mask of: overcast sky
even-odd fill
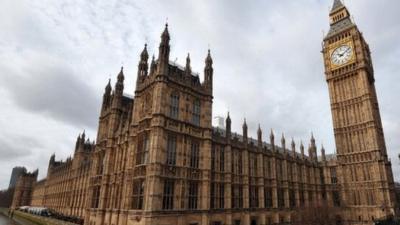
[[[214,59],[214,116],[224,116],[230,110],[234,131],[241,131],[242,120],[246,116],[251,135],[255,136],[256,125],[260,122],[266,139],[271,128],[280,136],[283,131],[289,140],[293,135],[298,145],[301,138],[307,144],[313,131],[319,147],[322,142],[330,154],[335,151],[328,93],[322,60],[321,47],[323,32],[329,29],[328,16],[333,0],[256,0],[252,1],[226,0],[181,1],[177,0],[104,0],[100,1],[64,0],[51,1],[3,0],[0,10],[0,188],[7,188],[13,166],[25,166],[31,170],[39,167],[41,178],[45,176],[50,155],[56,152],[56,159],[64,159],[72,154],[77,135],[85,129],[90,138],[95,137],[102,94],[109,77],[114,82],[122,64],[126,75],[125,93],[133,94],[139,55],[146,41],[151,55],[156,54],[161,35],[167,17],[171,36],[171,58],[184,65],[186,54],[190,52],[193,70],[200,72],[203,80],[204,59],[209,45]],[[400,111],[399,98],[400,69],[399,65],[400,51],[399,39],[400,35],[400,0],[347,0],[346,4],[371,48],[375,71],[376,84],[388,151],[391,158],[396,179],[400,180],[398,155],[400,146]]]

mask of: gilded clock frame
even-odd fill
[[[328,55],[329,63],[331,71],[332,70],[339,69],[337,68],[343,67],[350,64],[355,62],[356,60],[356,52],[354,47],[354,43],[352,39],[351,38],[347,38],[333,44],[329,46]],[[352,55],[350,59],[345,63],[340,65],[335,65],[337,64],[332,63],[332,53],[338,48],[343,45],[347,45],[351,47],[352,51]]]

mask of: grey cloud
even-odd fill
[[[95,128],[100,104],[100,94],[95,92],[90,86],[86,85],[83,78],[78,79],[76,73],[68,67],[62,65],[52,64],[54,61],[33,60],[30,64],[23,68],[20,74],[16,73],[9,73],[5,78],[6,83],[5,87],[10,93],[16,104],[23,109],[34,113],[43,114],[51,118],[80,127],[85,127]],[[77,74],[84,77],[86,74]]]
[[[28,157],[32,154],[34,149],[40,148],[42,145],[35,139],[31,137],[16,135],[1,135],[0,138],[0,152],[1,156],[0,160],[1,162],[5,162],[10,160],[14,160],[18,159],[22,157]]]

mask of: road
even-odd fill
[[[11,220],[2,214],[0,212],[0,225],[19,225],[19,224]]]

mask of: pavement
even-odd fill
[[[0,225],[36,225],[40,224],[47,225],[76,225],[76,224],[59,220],[58,220],[51,218],[34,215],[31,214],[18,211],[15,211],[14,216],[11,220],[6,213],[8,213],[8,209],[4,208],[0,208]]]

